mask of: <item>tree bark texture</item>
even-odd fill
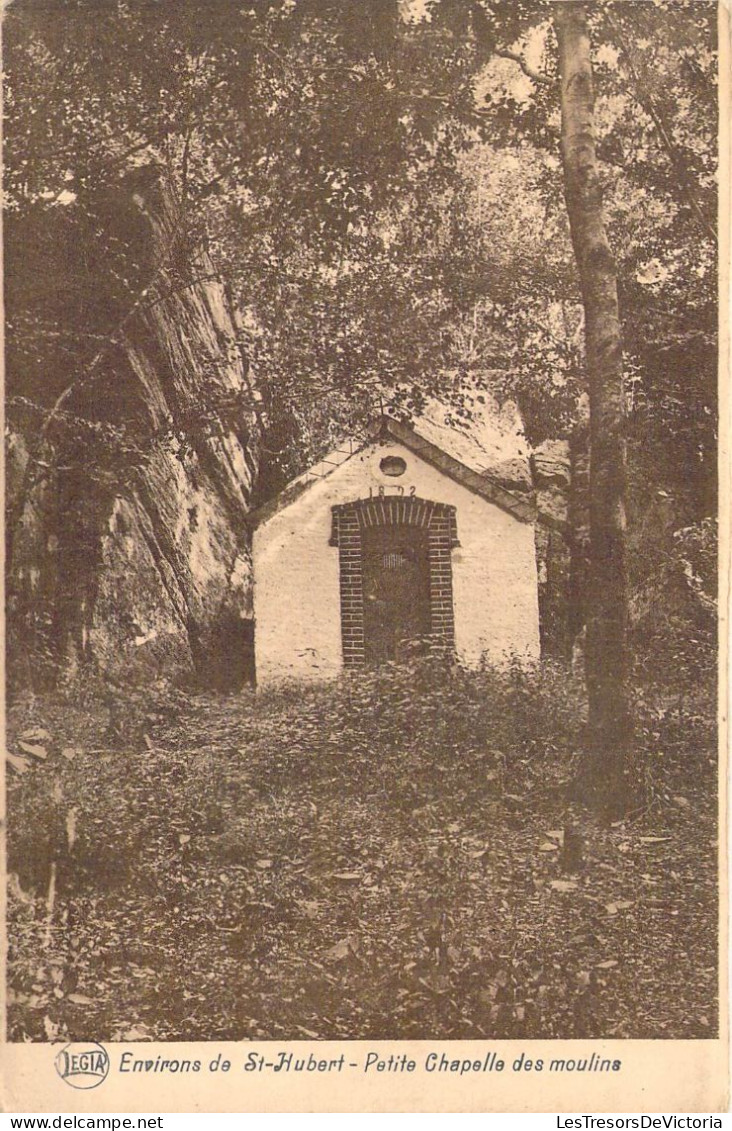
[[[586,358],[590,407],[590,556],[585,665],[589,702],[589,738],[585,777],[608,797],[621,796],[630,729],[627,693],[628,661],[628,626],[626,560],[626,467],[622,341],[615,266],[604,225],[602,193],[595,146],[593,82],[589,33],[584,4],[566,0],[554,5],[554,22],[559,48],[562,124],[561,143],[566,201],[585,314]]]

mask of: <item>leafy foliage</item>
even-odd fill
[[[18,0],[7,19],[6,191],[10,210],[43,209],[56,216],[71,193],[83,210],[88,190],[136,161],[163,160],[182,193],[192,230],[203,231],[244,315],[243,341],[259,375],[272,427],[270,447],[281,482],[332,440],[333,429],[354,431],[384,397],[413,412],[425,393],[454,396],[442,374],[467,370],[502,394],[518,395],[534,440],[571,429],[583,383],[578,296],[572,270],[558,162],[558,113],[549,7],[544,4],[434,0],[420,19],[392,0],[369,5],[325,0],[210,5],[204,18],[189,3],[89,7],[90,0],[68,0],[52,10],[36,0]],[[609,224],[618,260],[633,419],[639,431],[652,434],[669,473],[680,464],[669,449],[700,468],[703,507],[713,494],[715,397],[715,277],[713,227],[715,196],[715,15],[712,3],[592,4],[598,112]],[[31,327],[42,349],[63,326]],[[68,342],[84,366],[82,342]]]

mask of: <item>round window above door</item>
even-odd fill
[[[406,472],[407,465],[404,459],[398,456],[387,456],[380,461],[380,469],[383,474],[390,477],[398,477],[402,475]]]

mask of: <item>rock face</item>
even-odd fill
[[[7,236],[6,305],[9,328],[7,497],[8,659],[10,679],[25,685],[90,668],[127,681],[190,671],[210,687],[233,688],[248,678],[251,659],[251,562],[245,519],[259,464],[257,398],[238,340],[235,316],[209,257],[190,233],[185,216],[159,168],[137,169],[96,197],[10,227]]]
[[[571,465],[569,443],[562,440],[548,440],[536,448],[531,454],[531,467],[539,512],[546,524],[558,530],[566,530],[568,519],[568,507],[571,478]]]
[[[445,405],[434,399],[428,401],[414,423],[421,436],[461,462],[465,466],[515,492],[529,494],[533,489],[528,442],[525,437],[522,419],[515,403],[510,400],[501,402],[484,390],[480,394],[480,401],[474,400],[471,406],[471,419],[467,421],[455,416]],[[477,397],[477,387],[472,393]]]

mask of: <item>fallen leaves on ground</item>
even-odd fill
[[[104,711],[43,704],[45,727],[74,759],[37,760],[9,783],[10,1034],[13,1040],[81,1039],[124,1040],[380,1038],[708,1037],[716,1024],[716,857],[714,780],[669,754],[647,810],[611,827],[575,803],[571,813],[556,783],[570,778],[577,732],[556,713],[542,739],[536,717],[518,724],[505,703],[491,703],[478,676],[458,685],[406,687],[397,672],[394,688],[380,684],[378,705],[359,684],[286,696],[190,697],[140,729],[140,741],[123,750],[103,750]],[[584,853],[581,871],[567,879],[558,850],[568,825],[582,827]],[[46,947],[46,907],[52,863],[56,868],[56,902]],[[10,721],[17,734],[30,729],[20,707]]]

